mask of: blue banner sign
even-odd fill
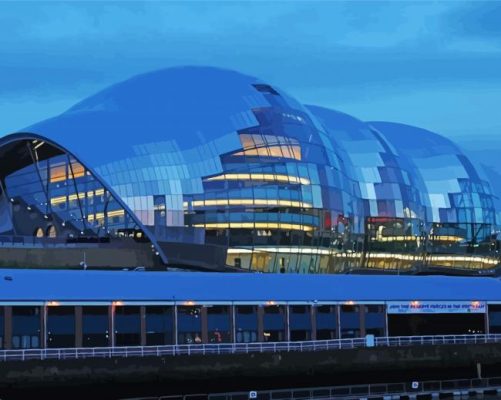
[[[445,314],[454,313],[486,313],[486,303],[481,301],[456,301],[452,302],[430,301],[411,301],[409,302],[387,302],[387,314],[415,314],[434,313],[438,314],[441,313]]]

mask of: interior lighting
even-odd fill
[[[240,205],[253,206],[280,206],[287,207],[308,208],[312,208],[312,204],[298,201],[294,201],[277,199],[210,199],[206,200],[196,200],[192,202],[193,207],[214,206],[236,206]]]
[[[481,308],[480,307],[481,303],[478,301],[472,301],[471,303],[471,307],[475,309]]]
[[[231,222],[229,223],[214,223],[198,224],[194,224],[193,227],[200,227],[208,229],[272,229],[293,230],[312,231],[315,227],[311,226],[299,224],[281,223],[263,223],[259,222],[253,223],[254,222],[244,223]]]
[[[309,179],[301,177],[279,174],[272,174],[250,173],[232,173],[228,174],[223,174],[204,179],[207,181],[213,181],[236,180],[245,180],[266,181],[286,183],[300,184],[305,185],[309,185],[310,183]]]
[[[420,302],[416,300],[413,301],[412,300],[410,304],[411,308],[418,308],[420,306]]]

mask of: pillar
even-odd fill
[[[288,304],[287,304],[283,306],[283,308],[285,313],[284,317],[285,321],[285,341],[289,342],[291,337],[290,328],[290,309]]]
[[[235,305],[231,305],[232,306],[229,306],[230,317],[229,315],[230,321],[230,329],[231,335],[230,342],[235,343],[236,341],[236,309]]]
[[[490,334],[490,327],[489,310],[489,306],[487,303],[485,308],[486,308],[484,316],[484,326],[485,324],[484,330],[485,334]]]
[[[341,310],[341,306],[339,305],[335,305],[337,306],[331,306],[333,307],[336,315],[336,322],[337,338],[340,339],[341,337],[341,314],[340,316]]]
[[[310,306],[311,328],[311,340],[317,340],[317,306],[315,305],[311,305],[313,306]]]
[[[263,343],[264,339],[264,309],[262,305],[258,305],[257,308],[257,319],[258,337],[258,341]]]
[[[202,343],[208,343],[208,310],[206,306],[202,306],[201,309],[201,329]]]
[[[39,307],[40,313],[40,348],[48,348],[47,344],[48,340],[47,335],[47,326],[48,312],[48,308],[46,304],[43,305]]]
[[[173,318],[174,316],[173,321],[174,321],[173,326],[174,344],[177,345],[178,343],[178,307],[179,306],[175,305],[173,307],[173,314],[174,312]]]
[[[5,306],[4,309],[4,348],[7,349],[11,349],[12,347],[12,306]]]
[[[75,319],[75,347],[79,348],[83,347],[83,310],[82,306],[76,306],[74,307]]]
[[[146,337],[146,307],[144,306],[140,306],[140,345],[145,347],[147,342]]]
[[[108,342],[109,346],[114,347],[115,345],[115,306],[116,305],[112,304],[108,306],[108,334],[109,332]]]
[[[366,312],[365,314],[366,306],[363,304],[361,304],[357,307],[359,307],[359,315],[360,333],[360,337],[365,337],[366,333],[366,329],[365,322]]]

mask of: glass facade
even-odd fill
[[[92,235],[98,237],[145,235],[159,244],[157,250],[167,263],[174,244],[204,245],[201,255],[177,246],[171,255],[186,265],[215,263],[213,254],[224,254],[216,261],[239,269],[269,272],[317,273],[353,271],[359,268],[410,269],[431,266],[480,269],[492,268],[499,261],[490,237],[496,225],[492,189],[467,158],[453,143],[431,132],[399,124],[363,122],[340,112],[301,104],[280,89],[236,72],[202,67],[173,68],[139,76],[85,99],[58,117],[30,126],[26,131],[41,135],[75,153],[82,164],[69,154],[38,155],[48,145],[36,140],[28,142],[25,167],[3,172],[0,212],[13,217],[2,226],[5,234],[16,232],[37,237]],[[26,223],[27,206],[33,219]]]
[[[340,308],[340,314],[341,338],[353,338],[361,336],[360,305],[342,305]]]
[[[107,346],[110,342],[109,306],[84,306],[82,309],[82,343],[83,347],[98,347]]]
[[[290,340],[293,341],[303,341],[312,339],[312,334],[311,307],[302,305],[289,306],[289,318]]]
[[[38,306],[21,306],[12,308],[12,348],[17,349],[40,348],[42,340],[41,335],[41,308]]]
[[[202,321],[201,323],[202,306],[182,306],[177,308],[177,322],[178,340],[178,344],[198,344],[202,343]]]
[[[258,334],[258,307],[253,305],[239,305],[235,307],[235,326],[236,336],[235,341],[238,343],[246,343],[255,342],[259,341]]]
[[[232,337],[231,328],[231,315],[229,306],[223,306],[215,305],[206,307],[207,311],[208,340],[209,343],[219,343],[230,342]]]
[[[364,310],[365,334],[371,334],[375,336],[385,336],[386,324],[386,320],[385,309],[383,305],[364,305]]]
[[[75,307],[71,306],[51,306],[47,308],[47,347],[57,348],[66,347],[75,347]]]
[[[329,305],[322,305],[316,307],[316,334],[317,340],[328,340],[338,338],[337,329],[338,324],[337,319],[337,307]]]
[[[295,302],[291,304],[244,304],[166,305],[120,305],[112,304],[108,306],[49,304],[42,306],[13,305],[5,306],[0,305],[0,344],[2,349],[97,347],[126,346],[203,345],[208,344],[304,341],[361,338],[371,334],[378,337],[395,336],[416,336],[425,335],[501,333],[501,305],[494,302],[480,312],[463,311],[451,312],[450,302],[443,302],[448,311],[387,313],[386,304],[323,304],[314,306]],[[113,326],[114,338],[108,334]]]
[[[268,305],[263,308],[263,331],[264,341],[268,341],[272,342],[283,341],[287,340],[286,333],[286,307],[281,305]]]
[[[136,346],[141,345],[141,325],[140,306],[115,306],[115,319],[114,323],[115,327],[115,344],[118,346]]]
[[[4,323],[5,319],[4,314],[4,308],[2,307],[0,307],[0,349],[2,349],[5,347],[4,340],[5,327]]]
[[[174,307],[170,306],[146,306],[145,311],[146,345],[168,345],[174,343]]]

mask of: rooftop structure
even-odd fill
[[[237,72],[205,67],[179,67],[144,74],[119,83],[81,101],[62,114],[0,139],[0,241],[4,247],[60,244],[61,253],[67,248],[67,266],[78,265],[77,258],[95,266],[117,266],[127,261],[109,252],[118,249],[132,253],[130,264],[152,266],[179,264],[191,268],[272,272],[335,273],[357,270],[424,271],[433,268],[467,271],[492,270],[499,262],[495,212],[489,182],[454,143],[432,132],[400,124],[362,121],[336,111],[301,104],[281,89]],[[28,259],[11,251],[3,262],[47,266],[65,257],[50,258],[50,254]]]

